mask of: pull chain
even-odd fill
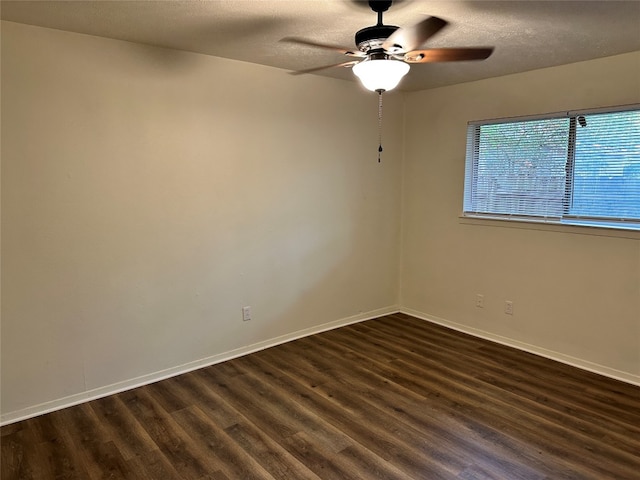
[[[382,162],[381,161],[381,153],[383,152],[382,141],[382,93],[385,91],[381,89],[377,91],[379,95],[378,110],[378,124],[379,136],[378,159],[378,163]]]

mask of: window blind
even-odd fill
[[[574,220],[601,222],[624,222],[640,230],[640,110],[636,108],[627,110],[568,113],[522,119],[511,119],[470,123],[468,128],[464,204],[464,214],[468,216],[495,216],[512,219],[533,219],[555,222],[567,222]]]
[[[573,173],[573,186],[572,201],[567,212],[569,216],[607,219],[623,221],[640,221],[640,111],[577,116]]]

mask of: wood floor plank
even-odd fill
[[[155,399],[154,399],[145,388],[119,394],[124,402],[134,415],[140,419],[143,425],[162,453],[184,479],[197,479],[217,469],[210,465],[208,457],[199,454],[199,449],[195,442],[174,420],[169,413],[163,410]]]
[[[168,480],[180,480],[183,478],[160,450],[156,449],[157,450],[145,451],[126,461],[133,476],[133,477],[139,480],[155,480],[159,479]],[[200,480],[206,478],[206,476],[199,479]]]
[[[230,437],[269,472],[274,479],[285,480],[293,478],[303,480],[317,480],[320,478],[279,444],[249,423],[245,422],[241,422],[233,425],[225,430]]]
[[[425,397],[414,393],[382,377],[376,381],[377,374],[367,370],[358,361],[350,362],[350,370],[338,371],[331,350],[324,349],[318,352],[314,362],[321,365],[323,361],[334,366],[336,379],[342,385],[323,393],[328,398],[333,398],[336,392],[344,392],[353,391],[362,408],[365,413],[360,413],[370,421],[376,421],[370,415],[371,409],[385,410],[397,423],[436,435],[436,441],[429,443],[423,450],[432,458],[437,458],[437,449],[431,445],[435,444],[441,446],[447,442],[447,437],[454,436],[448,446],[453,451],[459,451],[463,458],[480,458],[484,461],[490,459],[493,465],[499,465],[502,471],[529,470],[522,464],[515,464],[499,457],[489,457],[486,453],[494,453],[495,447],[461,422],[452,422],[446,417],[433,415],[430,407],[425,401]],[[279,363],[276,355],[267,354],[251,356],[254,361],[272,362],[275,368],[287,368]],[[286,371],[295,378],[298,373],[298,366],[302,363],[296,360]],[[538,478],[530,470],[525,478]],[[322,394],[326,384],[315,388]],[[354,381],[355,378],[362,378],[362,382]],[[305,355],[314,355],[308,351]],[[519,478],[516,474],[511,478]],[[394,396],[393,390],[398,391]]]
[[[16,478],[27,480],[34,480],[39,478],[43,478],[45,474],[36,450],[37,442],[33,430],[25,426],[26,422],[22,422],[17,424],[6,426],[2,431],[2,435],[0,441],[1,447],[0,465],[3,466],[2,471],[10,471],[15,472]]]
[[[510,393],[479,382],[462,370],[453,370],[448,366],[436,362],[426,361],[422,358],[418,359],[413,355],[407,355],[402,359],[379,363],[378,368],[386,370],[392,380],[418,392],[438,392],[438,402],[480,419],[494,431],[500,430],[510,435],[513,439],[524,442],[537,451],[543,451],[552,456],[558,464],[564,464],[567,456],[571,455],[575,462],[583,463],[589,462],[594,470],[603,470],[599,475],[607,473],[607,467],[602,465],[593,454],[594,451],[610,448],[596,439],[585,437],[581,432],[573,431],[570,437],[563,426],[544,421],[539,413],[543,406],[539,406],[532,412],[522,412],[524,401],[519,399],[504,400]],[[393,344],[384,344],[379,341],[370,342],[357,338],[348,337],[348,343],[352,345],[360,343],[359,348],[364,351],[376,348],[386,348],[393,351],[401,351]],[[624,453],[616,450],[611,453],[628,475],[627,461],[634,459],[625,457]],[[561,452],[555,449],[555,442],[548,442],[549,438],[565,440]]]
[[[111,478],[121,478],[134,480],[124,459],[104,427],[99,421],[89,404],[82,404],[74,408],[57,411],[61,423],[59,428],[64,431],[80,463],[84,466],[90,479],[103,480]]]
[[[4,480],[112,479],[159,480],[320,480],[381,479],[390,480],[640,480],[640,388],[484,340],[402,314],[394,314],[307,337],[160,382],[0,428],[0,477]]]
[[[286,376],[276,378],[272,376],[270,381],[272,388],[293,393],[294,397],[303,407],[317,410],[325,420],[335,428],[343,431],[359,445],[374,452],[375,454],[413,476],[427,473],[430,478],[446,478],[459,468],[453,456],[445,458],[446,453],[435,448],[428,465],[416,460],[421,455],[422,444],[428,439],[421,437],[420,432],[412,431],[370,406],[365,413],[360,409],[361,402],[346,392],[334,382],[327,385],[329,392],[324,395],[319,394],[321,387],[309,391],[305,386]],[[269,371],[261,372],[254,368],[256,378],[262,375],[269,376]],[[244,357],[242,362],[251,362],[251,358]]]
[[[40,439],[36,445],[39,459],[39,465],[42,469],[43,478],[51,478],[69,480],[86,480],[91,478],[79,458],[61,420],[61,412],[57,411],[38,419],[32,419],[28,421]],[[1,478],[5,478],[4,473]]]
[[[273,478],[258,462],[241,448],[223,429],[210,419],[197,407],[192,406],[173,413],[172,415],[176,420],[207,453],[211,462],[229,478],[240,478],[248,480],[272,480]]]
[[[423,432],[429,432],[436,435],[436,442],[441,444],[451,437],[449,443],[451,448],[457,450],[466,458],[481,458],[485,460],[491,460],[493,464],[498,464],[504,471],[510,467],[509,462],[499,458],[492,459],[486,454],[495,449],[495,445],[488,445],[486,440],[462,422],[455,422],[449,417],[438,415],[433,415],[430,406],[425,401],[425,397],[392,382],[366,369],[356,362],[351,361],[347,364],[350,371],[341,371],[336,367],[336,381],[341,384],[337,391],[352,391],[367,413],[369,408],[377,408],[386,411],[395,421],[399,420],[408,426],[413,426]],[[324,361],[337,366],[340,358],[332,355],[330,351],[320,351],[316,361],[320,363]],[[290,375],[295,376],[298,372],[295,366],[300,362],[295,362],[294,367],[287,370]],[[367,380],[359,382],[354,381],[354,374]],[[274,362],[276,367],[282,367],[273,356],[270,360]],[[257,359],[263,359],[261,355],[251,357]],[[344,351],[342,357],[347,356]],[[534,474],[529,474],[532,479]]]
[[[510,394],[520,396],[525,400],[541,407],[538,411],[541,416],[555,423],[564,425],[568,422],[573,422],[572,427],[576,430],[583,432],[588,432],[590,436],[609,435],[610,443],[615,442],[616,448],[625,449],[630,453],[634,453],[635,445],[625,441],[632,436],[640,436],[640,421],[634,427],[632,416],[629,423],[620,425],[611,421],[611,417],[603,417],[600,412],[578,406],[567,398],[569,393],[575,393],[574,387],[568,393],[566,387],[562,389],[545,379],[543,383],[538,383],[529,375],[520,374],[512,369],[506,370],[498,363],[491,371],[483,370],[476,372],[473,365],[467,366],[465,374],[473,376],[475,380],[497,387],[500,393],[506,392]],[[421,363],[425,356],[432,353],[434,348],[431,344],[425,349],[416,344],[415,337],[405,337],[393,336],[391,346],[407,349],[411,348],[409,356],[418,358]],[[444,365],[454,365],[458,360],[451,354],[439,357]],[[606,396],[599,401],[606,404],[607,409],[610,405],[610,397]],[[586,392],[582,392],[579,398],[584,398]],[[544,396],[539,395],[544,386]],[[372,336],[376,334],[369,332]]]
[[[593,373],[587,372],[531,354],[483,340],[470,337],[478,345],[471,353],[472,362],[467,365],[469,374],[480,366],[486,367],[491,361],[490,371],[507,380],[519,380],[518,384],[524,384],[532,388],[544,389],[545,394],[559,399],[578,400],[583,407],[594,406],[590,413],[602,413],[605,408],[617,418],[623,418],[628,422],[640,425],[640,409],[637,403],[637,393],[634,386],[612,380]],[[402,330],[397,330],[388,318],[375,330],[372,335],[384,334],[395,338],[401,338],[412,343],[423,342],[431,355],[438,354],[438,358],[444,361],[451,360],[452,355],[459,356],[464,354],[459,347],[448,344],[444,341],[437,344],[432,341],[425,341],[421,334],[420,322],[409,318]],[[607,389],[599,388],[586,397],[587,389],[601,383],[605,378]],[[403,316],[395,316],[396,321],[406,321]],[[562,377],[562,382],[557,382],[558,377]],[[368,328],[365,323],[361,328]],[[579,371],[579,376],[573,375]],[[445,330],[444,327],[434,326]],[[445,348],[439,347],[446,344]]]
[[[283,439],[283,446],[302,462],[319,477],[325,480],[357,480],[361,478],[358,472],[354,472],[336,459],[337,453],[331,449],[327,449],[325,444],[316,442],[314,438],[302,431]]]
[[[150,452],[158,449],[157,445],[140,423],[137,418],[124,404],[119,395],[114,395],[96,400],[89,403],[96,416],[109,437],[113,439],[125,460],[130,460],[138,456],[143,456]]]
[[[294,397],[273,388],[268,383],[262,382],[245,374],[236,376],[232,378],[223,378],[220,384],[220,372],[214,369],[203,369],[202,374],[212,376],[214,381],[218,381],[217,386],[221,387],[220,392],[221,396],[234,404],[239,411],[262,429],[277,438],[290,437],[302,431],[312,433],[316,442],[323,444],[326,449],[334,453],[349,445],[350,438],[338,429],[333,428],[315,411],[310,411],[301,407]]]

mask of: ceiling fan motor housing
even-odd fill
[[[371,0],[368,2],[371,9],[376,12],[379,13],[387,11],[393,3],[392,0]]]
[[[371,50],[380,49],[385,40],[400,27],[389,25],[376,25],[374,26],[366,27],[358,31],[355,35],[355,42],[359,49],[360,50],[366,53]]]

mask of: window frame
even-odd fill
[[[497,221],[499,225],[504,226],[512,222],[527,224],[551,225],[563,227],[587,227],[612,231],[618,231],[631,233],[634,239],[636,233],[640,236],[640,220],[632,219],[605,219],[600,217],[581,215],[571,215],[569,211],[573,197],[576,135],[577,127],[577,117],[584,115],[614,113],[630,111],[640,111],[640,103],[541,114],[469,121],[467,125],[467,138],[463,192],[463,208],[459,218],[472,221],[467,223],[476,224],[475,220],[484,221]],[[480,137],[479,128],[484,125],[515,123],[537,120],[548,120],[568,117],[569,125],[565,187],[562,216],[544,216],[466,211],[465,206],[470,204],[477,184],[473,179],[477,179],[479,158],[476,141]]]

